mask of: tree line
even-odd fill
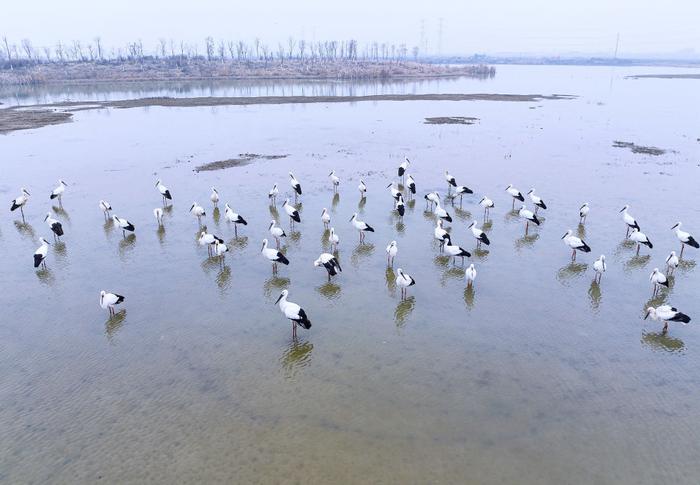
[[[121,46],[107,48],[99,36],[88,42],[77,40],[69,42],[58,41],[55,45],[37,47],[28,37],[17,42],[3,36],[0,48],[0,68],[10,69],[47,63],[103,63],[161,61],[180,64],[192,61],[262,63],[266,64],[276,62],[282,64],[286,62],[313,63],[348,61],[391,62],[418,61],[420,52],[418,46],[408,47],[405,43],[369,42],[360,45],[356,39],[312,41],[290,37],[285,41],[273,45],[256,38],[252,41],[216,39],[210,36],[203,39],[203,44],[160,38],[155,46],[146,47],[140,39]]]

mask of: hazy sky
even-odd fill
[[[700,0],[486,0],[477,2],[464,0],[354,0],[343,2],[336,0],[263,0],[242,2],[235,0],[5,0],[0,13],[0,35],[6,35],[16,42],[28,37],[36,46],[53,45],[58,40],[89,40],[99,35],[108,46],[122,45],[140,37],[148,50],[154,50],[159,38],[175,39],[202,43],[207,34],[216,38],[252,40],[256,36],[273,46],[291,35],[309,40],[354,38],[362,42],[375,41],[412,45],[420,45],[422,20],[429,51],[436,54],[439,46],[439,19],[442,18],[442,54],[498,53],[503,52],[544,53],[582,52],[613,53],[618,32],[620,36],[620,55],[635,53],[662,53],[690,49],[700,52]]]

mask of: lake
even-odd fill
[[[700,384],[700,275],[697,250],[688,247],[668,289],[653,299],[649,274],[680,246],[671,226],[678,222],[699,237],[700,101],[698,80],[626,78],[632,74],[688,72],[692,69],[528,66],[498,66],[494,79],[444,79],[387,83],[267,82],[52,87],[1,91],[0,102],[10,105],[166,96],[294,96],[447,93],[567,94],[576,98],[527,102],[481,101],[405,101],[92,110],[76,112],[73,122],[1,135],[2,170],[0,192],[7,204],[0,226],[3,319],[0,323],[0,481],[8,483],[185,482],[291,483],[648,484],[668,483],[697,484],[700,479],[700,418],[697,395]],[[452,239],[473,253],[463,267],[442,256],[432,235],[436,217],[425,209],[424,193],[446,193],[445,169],[475,192],[448,209]],[[524,193],[534,187],[547,204],[540,226],[526,231],[504,189],[512,183]],[[400,221],[387,187],[406,155],[419,192]],[[312,261],[329,248],[320,215],[328,207],[339,239],[338,258],[344,271],[331,281]],[[288,231],[282,246],[291,263],[275,274],[259,251],[273,217]],[[230,248],[223,267],[196,242],[201,228],[188,210],[194,201],[206,207],[205,228],[225,239]],[[290,325],[274,303],[285,287],[314,324],[293,340]],[[687,327],[672,323],[666,335],[660,323],[643,319],[646,306],[673,304],[694,319]],[[618,211],[626,204],[655,246],[636,255]],[[478,201],[486,194],[496,203],[485,226],[492,244],[478,252],[467,224],[484,219]],[[292,232],[281,204],[291,194],[290,169],[302,184],[301,221]],[[197,166],[247,153],[282,157],[218,171],[195,172]],[[136,226],[135,235],[124,238],[97,207],[101,198]],[[153,184],[160,178],[174,196],[160,230],[151,212],[162,201]],[[560,238],[570,228],[593,248],[574,262]],[[127,296],[113,319],[98,304],[102,289]],[[45,271],[32,269],[32,255],[42,235],[51,242]],[[403,302],[393,279],[399,266],[417,280]],[[375,228],[362,245],[348,220],[354,212]],[[478,117],[474,125],[429,125],[425,117]],[[32,194],[23,218],[8,208],[22,186]],[[249,222],[235,233],[222,212],[226,201]],[[48,211],[63,223],[65,236],[56,243],[43,220]],[[666,150],[658,157],[613,146],[615,140]],[[608,271],[596,285],[592,265],[600,253],[607,256]],[[61,207],[48,197],[60,177],[68,183]],[[393,269],[387,268],[385,248],[394,239],[400,249]],[[479,274],[473,288],[467,290],[463,270],[473,261]],[[585,226],[578,226],[578,208],[586,201],[592,207]],[[281,187],[276,207],[269,207],[267,193],[274,182]],[[327,174],[333,169],[342,180],[337,197]],[[222,196],[218,212],[208,199],[213,185]],[[363,203],[356,188],[361,177],[369,188]]]

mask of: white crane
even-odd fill
[[[342,268],[334,255],[329,253],[322,253],[317,260],[314,261],[314,266],[317,267],[323,266],[327,270],[328,276],[328,281],[330,281],[332,276],[336,276],[340,272],[342,272]]]
[[[573,235],[573,231],[569,229],[561,238],[568,247],[572,249],[572,261],[575,261],[576,257],[576,250],[586,253],[590,252],[592,250],[584,241],[578,237]]]
[[[285,232],[281,227],[276,225],[276,220],[273,219],[270,224],[269,229],[270,234],[275,238],[277,244],[277,248],[279,249],[280,239],[282,237],[287,237],[286,233]]]
[[[454,192],[450,197],[454,205],[454,200],[458,195],[460,199],[460,208],[462,204],[462,199],[464,194],[473,194],[473,191],[469,188],[465,186],[457,186]]]
[[[277,263],[281,263],[285,265],[289,265],[289,261],[283,253],[276,249],[268,247],[268,239],[263,239],[261,251],[262,255],[270,262],[272,263],[273,274],[277,274]]]
[[[628,212],[629,207],[630,206],[626,205],[618,212],[622,213],[622,218],[625,223],[627,228],[626,237],[629,236],[630,229],[635,229],[639,231],[640,227],[634,217],[631,216]]]
[[[476,266],[472,263],[470,266],[466,268],[465,273],[465,278],[467,282],[467,286],[470,287],[472,286],[476,278],[477,274],[475,267]]]
[[[284,315],[288,319],[292,322],[292,332],[293,338],[297,338],[297,325],[307,330],[311,328],[311,323],[307,316],[306,312],[297,304],[287,300],[289,290],[285,289],[281,293],[275,304],[278,304],[280,310]]]
[[[690,233],[681,230],[682,224],[681,222],[677,222],[671,229],[674,230],[677,237],[681,243],[681,248],[680,257],[682,257],[684,248],[687,245],[697,249],[700,248],[700,245]]]
[[[322,214],[321,215],[321,219],[324,226],[324,228],[328,228],[331,218],[327,208],[323,208]]]
[[[652,282],[653,290],[653,296],[656,296],[661,286],[668,288],[669,286],[668,280],[666,276],[661,272],[660,272],[658,268],[654,268],[654,269],[650,276],[650,281]]]
[[[387,187],[390,191],[391,195],[396,202],[401,195],[401,193],[395,185],[395,182],[391,182]]]
[[[23,208],[27,203],[31,194],[23,187],[21,189],[21,195],[14,199],[11,206],[10,211],[14,211],[19,208],[24,222],[24,217]]]
[[[301,223],[300,215],[296,207],[295,207],[289,203],[288,197],[283,204],[283,208],[288,216],[290,220],[290,227],[293,227],[294,222]]]
[[[41,244],[39,248],[35,252],[33,256],[34,262],[34,268],[38,268],[41,264],[46,269],[46,263],[45,261],[48,254],[48,245],[50,244],[47,240],[42,237],[39,240]]]
[[[588,213],[590,212],[590,208],[588,203],[586,202],[580,207],[579,211],[579,215],[580,219],[579,220],[579,224],[584,224],[587,218]]]
[[[636,228],[635,227],[629,235],[629,239],[637,243],[637,249],[636,254],[638,255],[642,244],[652,249],[653,245],[646,235]]]
[[[538,226],[540,225],[540,221],[535,214],[531,211],[527,209],[525,205],[522,205],[518,213],[519,217],[520,217],[526,220],[526,226],[525,231],[527,235],[529,227],[529,223],[532,222]]]
[[[110,316],[115,315],[115,306],[124,302],[125,298],[124,296],[118,294],[107,292],[103,290],[100,293],[100,305],[102,309],[109,310]]]
[[[402,195],[400,194],[398,199],[395,201],[395,205],[394,208],[398,213],[402,219],[405,213],[405,205],[404,200]]]
[[[398,175],[399,177],[403,177],[411,162],[410,161],[407,157],[405,157],[403,162],[399,165],[398,170]]]
[[[360,193],[361,199],[362,199],[366,196],[367,188],[367,187],[364,181],[361,178],[359,185],[358,184],[358,189]]]
[[[106,201],[104,200],[100,200],[99,203],[99,207],[102,211],[106,221],[109,217],[109,214],[112,209],[111,205]]]
[[[665,260],[667,268],[667,275],[671,275],[679,265],[679,259],[674,250],[669,255]]]
[[[215,187],[211,187],[212,192],[211,192],[210,196],[210,200],[213,204],[216,208],[220,199],[219,193]]]
[[[387,265],[389,265],[393,267],[394,260],[398,252],[397,242],[393,239],[387,247],[386,246],[387,260]]]
[[[340,179],[336,174],[335,176],[335,171],[331,171],[329,174],[329,177],[331,181],[333,187],[333,191],[336,192],[340,183]]]
[[[441,207],[440,202],[439,200],[435,203],[436,205],[434,210],[434,214],[440,219],[444,220],[448,222],[452,222],[452,219],[450,215],[445,209]]]
[[[485,232],[478,227],[476,221],[472,221],[469,227],[474,237],[477,241],[477,248],[479,248],[482,243],[487,244],[485,245],[490,245],[490,241],[488,237]]]
[[[339,241],[339,238],[335,231],[333,227],[332,228],[331,226],[329,235],[328,240],[331,245],[331,249],[333,250],[333,249],[337,250],[338,245]]]
[[[599,284],[603,274],[607,271],[607,266],[604,255],[602,255],[593,263],[593,268],[595,272],[595,281]]]
[[[58,184],[58,186],[54,189],[50,195],[50,199],[52,200],[58,198],[59,204],[60,205],[62,205],[62,196],[66,189],[67,185],[64,181],[59,179]]]
[[[407,295],[407,291],[408,287],[415,285],[415,281],[413,277],[408,274],[404,273],[404,271],[400,268],[397,269],[397,274],[395,282],[397,286],[401,289],[401,300],[405,299]]]
[[[295,201],[297,201],[297,197],[302,194],[302,190],[301,186],[299,182],[295,177],[292,172],[289,172],[290,180],[290,184],[294,192],[295,197]]]
[[[276,198],[279,192],[278,185],[276,184],[275,183],[268,193],[268,196],[270,203],[274,205],[276,202]]]
[[[448,237],[444,245],[444,252],[449,256],[453,257],[453,264],[457,263],[455,258],[460,257],[462,261],[462,265],[464,262],[464,257],[471,257],[471,255],[468,251],[461,247],[455,244],[453,245],[450,238]]]
[[[234,224],[234,234],[237,239],[237,225],[240,224],[244,225],[244,226],[248,224],[246,220],[239,214],[233,211],[227,202],[225,205],[225,218],[227,222]]]
[[[163,216],[163,212],[162,208],[158,207],[155,207],[153,211],[154,216],[157,221],[159,227],[163,226],[163,219],[162,221]]]
[[[135,232],[135,226],[125,218],[121,218],[114,214],[112,217],[113,222],[121,229],[123,233],[123,237],[126,237],[126,231]]]
[[[415,181],[412,175],[410,174],[409,173],[406,179],[406,186],[408,187],[410,194],[415,195],[416,191],[416,186]]]
[[[490,209],[494,207],[494,203],[492,200],[485,196],[480,200],[479,204],[483,209],[484,207],[484,216],[485,220],[488,217]]]
[[[535,194],[535,188],[531,188],[528,194],[532,203],[535,205],[535,215],[539,209],[547,209],[547,207],[544,201],[540,197]]]
[[[524,197],[520,191],[511,184],[510,184],[506,187],[505,191],[512,197],[512,210],[514,210],[516,200],[523,202],[525,201]]]
[[[446,169],[445,174],[445,179],[448,185],[448,196],[452,187],[457,187],[457,185],[455,177],[449,174],[449,173]]]
[[[667,305],[662,305],[656,308],[652,307],[648,307],[644,318],[645,320],[649,317],[656,321],[664,321],[664,326],[662,332],[665,334],[668,330],[668,322],[672,321],[681,323],[685,325],[691,321],[691,318],[687,315],[677,310],[677,308]]]
[[[190,213],[192,213],[198,220],[199,225],[201,226],[201,218],[206,216],[206,214],[205,209],[196,202],[194,202],[191,207],[190,209]]]
[[[219,256],[220,264],[223,269],[225,260],[225,253],[229,251],[229,250],[226,244],[217,240],[216,240],[214,244],[214,255]]]
[[[374,232],[374,229],[365,222],[357,219],[357,213],[354,213],[350,219],[351,222],[354,228],[358,230],[360,243],[364,242],[365,236],[365,232]]]
[[[213,247],[217,242],[223,244],[224,240],[216,235],[202,231],[198,240],[199,245],[203,246],[207,246],[208,251],[208,255],[211,256]]]
[[[434,231],[434,238],[439,241],[440,245],[440,252],[442,252],[445,244],[450,238],[449,233],[442,227],[444,222],[440,219],[438,219]]]
[[[438,202],[440,201],[440,197],[438,192],[430,192],[423,197],[426,201],[426,211],[428,208],[428,203],[432,209],[433,204]]]
[[[161,180],[158,180],[155,185],[155,186],[161,195],[162,196],[162,200],[164,205],[167,204],[167,200],[172,200],[172,196],[169,190],[166,186],[162,184]]]
[[[52,217],[48,212],[44,220],[49,227],[53,233],[55,238],[59,238],[64,235],[62,224],[57,220]]]

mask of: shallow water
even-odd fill
[[[26,225],[15,212],[0,218],[3,317],[0,323],[0,479],[7,482],[177,481],[427,483],[698,483],[700,430],[697,400],[700,337],[693,324],[700,319],[698,253],[690,248],[668,291],[652,302],[649,275],[678,244],[670,227],[679,220],[699,235],[697,83],[691,80],[624,79],[654,69],[499,67],[495,80],[420,84],[420,92],[573,93],[578,99],[527,103],[487,102],[393,102],[198,108],[154,108],[79,112],[72,123],[0,136],[3,170],[0,192],[9,203],[24,185],[33,195],[26,209]],[[450,211],[453,239],[473,252],[475,244],[466,224],[483,216],[477,203],[483,194],[495,200],[488,227],[491,246],[471,257],[479,272],[474,289],[466,290],[463,269],[440,256],[432,237],[433,220],[421,196],[431,190],[445,191],[444,168],[476,192]],[[265,193],[275,181],[286,194],[290,169],[303,184],[301,223],[291,232],[279,199],[277,211],[290,237],[284,244],[291,263],[275,276],[258,251],[272,215]],[[534,185],[548,205],[542,226],[525,233],[503,188],[510,182],[525,191]],[[393,213],[387,187],[406,153],[419,191],[402,224]],[[345,272],[328,284],[325,272],[311,263],[326,246],[320,213],[327,206],[340,239],[339,258]],[[198,222],[187,211],[194,200],[207,207],[206,227],[231,243],[224,270],[197,245]],[[50,235],[42,217],[50,210],[65,226],[63,242],[50,246],[47,270],[35,271],[30,266],[37,237]],[[274,302],[284,287],[305,309],[314,325],[295,340]],[[645,306],[667,301],[696,319],[688,326],[673,325],[666,336],[656,322],[642,321]],[[655,246],[639,253],[625,241],[619,210],[626,202]],[[193,173],[194,166],[243,153],[290,156],[221,171]],[[208,197],[212,185],[249,222],[236,239],[221,214],[212,213]],[[417,279],[402,302],[383,248],[394,238],[400,247],[396,263]],[[102,197],[136,225],[136,235],[127,238],[104,220],[96,204]],[[159,177],[170,187],[175,199],[160,232],[150,212],[161,200],[153,185]],[[594,251],[572,262],[559,237],[569,228],[580,231]],[[124,309],[110,320],[97,304],[101,288],[126,295]],[[673,150],[656,158],[611,146],[614,139]],[[347,219],[356,211],[377,230],[361,246]],[[471,126],[422,124],[430,116],[475,116],[480,122]],[[47,196],[60,176],[69,183],[62,207],[53,207]],[[600,285],[593,284],[592,263],[603,252],[609,267]],[[339,196],[334,197],[326,175],[334,168],[342,180]],[[585,227],[577,227],[579,205],[587,200],[592,210]],[[360,205],[356,187],[362,177],[370,188],[366,202]]]

